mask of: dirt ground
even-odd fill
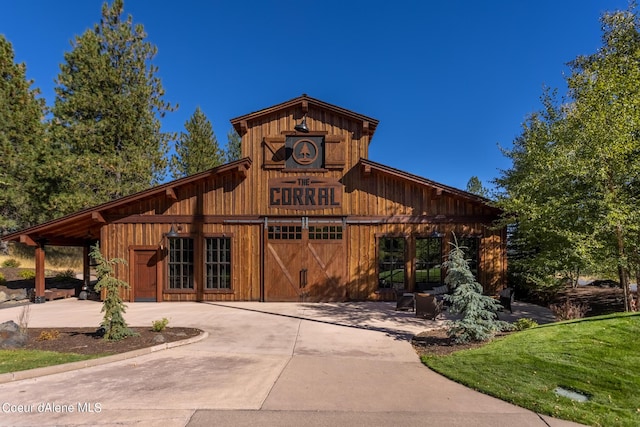
[[[137,335],[118,341],[108,341],[96,334],[96,328],[28,328],[28,340],[25,349],[39,350],[83,354],[113,354],[127,352],[160,344],[182,340],[199,335],[202,331],[194,328],[168,327],[161,332],[155,332],[148,328],[131,328]]]

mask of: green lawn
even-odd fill
[[[0,374],[3,373],[13,372],[54,365],[96,358],[102,355],[85,355],[70,353],[61,353],[45,351],[27,350],[0,350]]]
[[[511,334],[476,349],[457,352],[447,356],[422,357],[423,362],[432,369],[458,382],[487,394],[539,413],[594,426],[640,426],[640,313],[625,313],[551,324]],[[588,396],[589,401],[582,403],[555,394],[556,387],[577,391]]]

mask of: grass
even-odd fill
[[[539,413],[594,426],[640,426],[640,313],[623,313],[546,325],[511,334],[475,349],[457,352],[447,356],[423,356],[423,362],[437,372],[474,389]],[[581,403],[555,395],[556,386],[579,392],[590,397],[587,402]]]
[[[82,250],[77,248],[71,248],[51,246],[47,246],[45,250],[46,252],[45,258],[46,268],[55,271],[63,271],[68,269],[77,270],[81,270],[83,265],[82,256]],[[9,259],[14,259],[20,262],[20,268],[31,269],[35,269],[35,261],[34,248],[28,247],[24,245],[19,245],[15,244],[10,246],[11,255],[0,255],[0,266],[2,266],[3,262]]]
[[[0,350],[0,374],[25,370],[79,361],[103,357],[100,355],[86,355],[71,353],[62,353],[46,351],[28,350]]]

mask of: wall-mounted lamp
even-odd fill
[[[301,123],[295,125],[294,129],[297,131],[304,133],[308,133],[309,132],[309,128],[307,127],[306,120],[306,114],[305,114],[302,119]]]
[[[164,250],[164,246],[163,243],[165,238],[174,238],[179,237],[179,233],[182,229],[180,226],[174,227],[174,224],[172,224],[170,229],[169,232],[163,234],[161,239],[159,243],[161,251],[162,250]]]
[[[179,232],[181,229],[181,227],[177,227],[177,232],[172,223],[170,230],[170,231],[165,234],[165,237],[171,238],[175,238],[179,236],[178,230]]]

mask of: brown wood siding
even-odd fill
[[[101,237],[103,253],[109,258],[124,258],[128,263],[117,265],[115,275],[120,279],[128,282],[130,278],[130,268],[134,261],[129,259],[129,246],[163,246],[160,259],[162,272],[160,278],[164,301],[211,301],[260,300],[260,239],[261,225],[238,225],[216,224],[184,224],[180,232],[182,236],[194,238],[196,245],[195,262],[195,290],[181,293],[166,292],[167,263],[166,265],[167,243],[163,235],[169,231],[171,224],[126,224],[118,223],[105,226]],[[203,270],[204,256],[201,242],[208,236],[220,236],[231,235],[232,253],[231,291],[214,292],[202,291]],[[124,290],[121,297],[130,302],[132,295],[128,290]]]

